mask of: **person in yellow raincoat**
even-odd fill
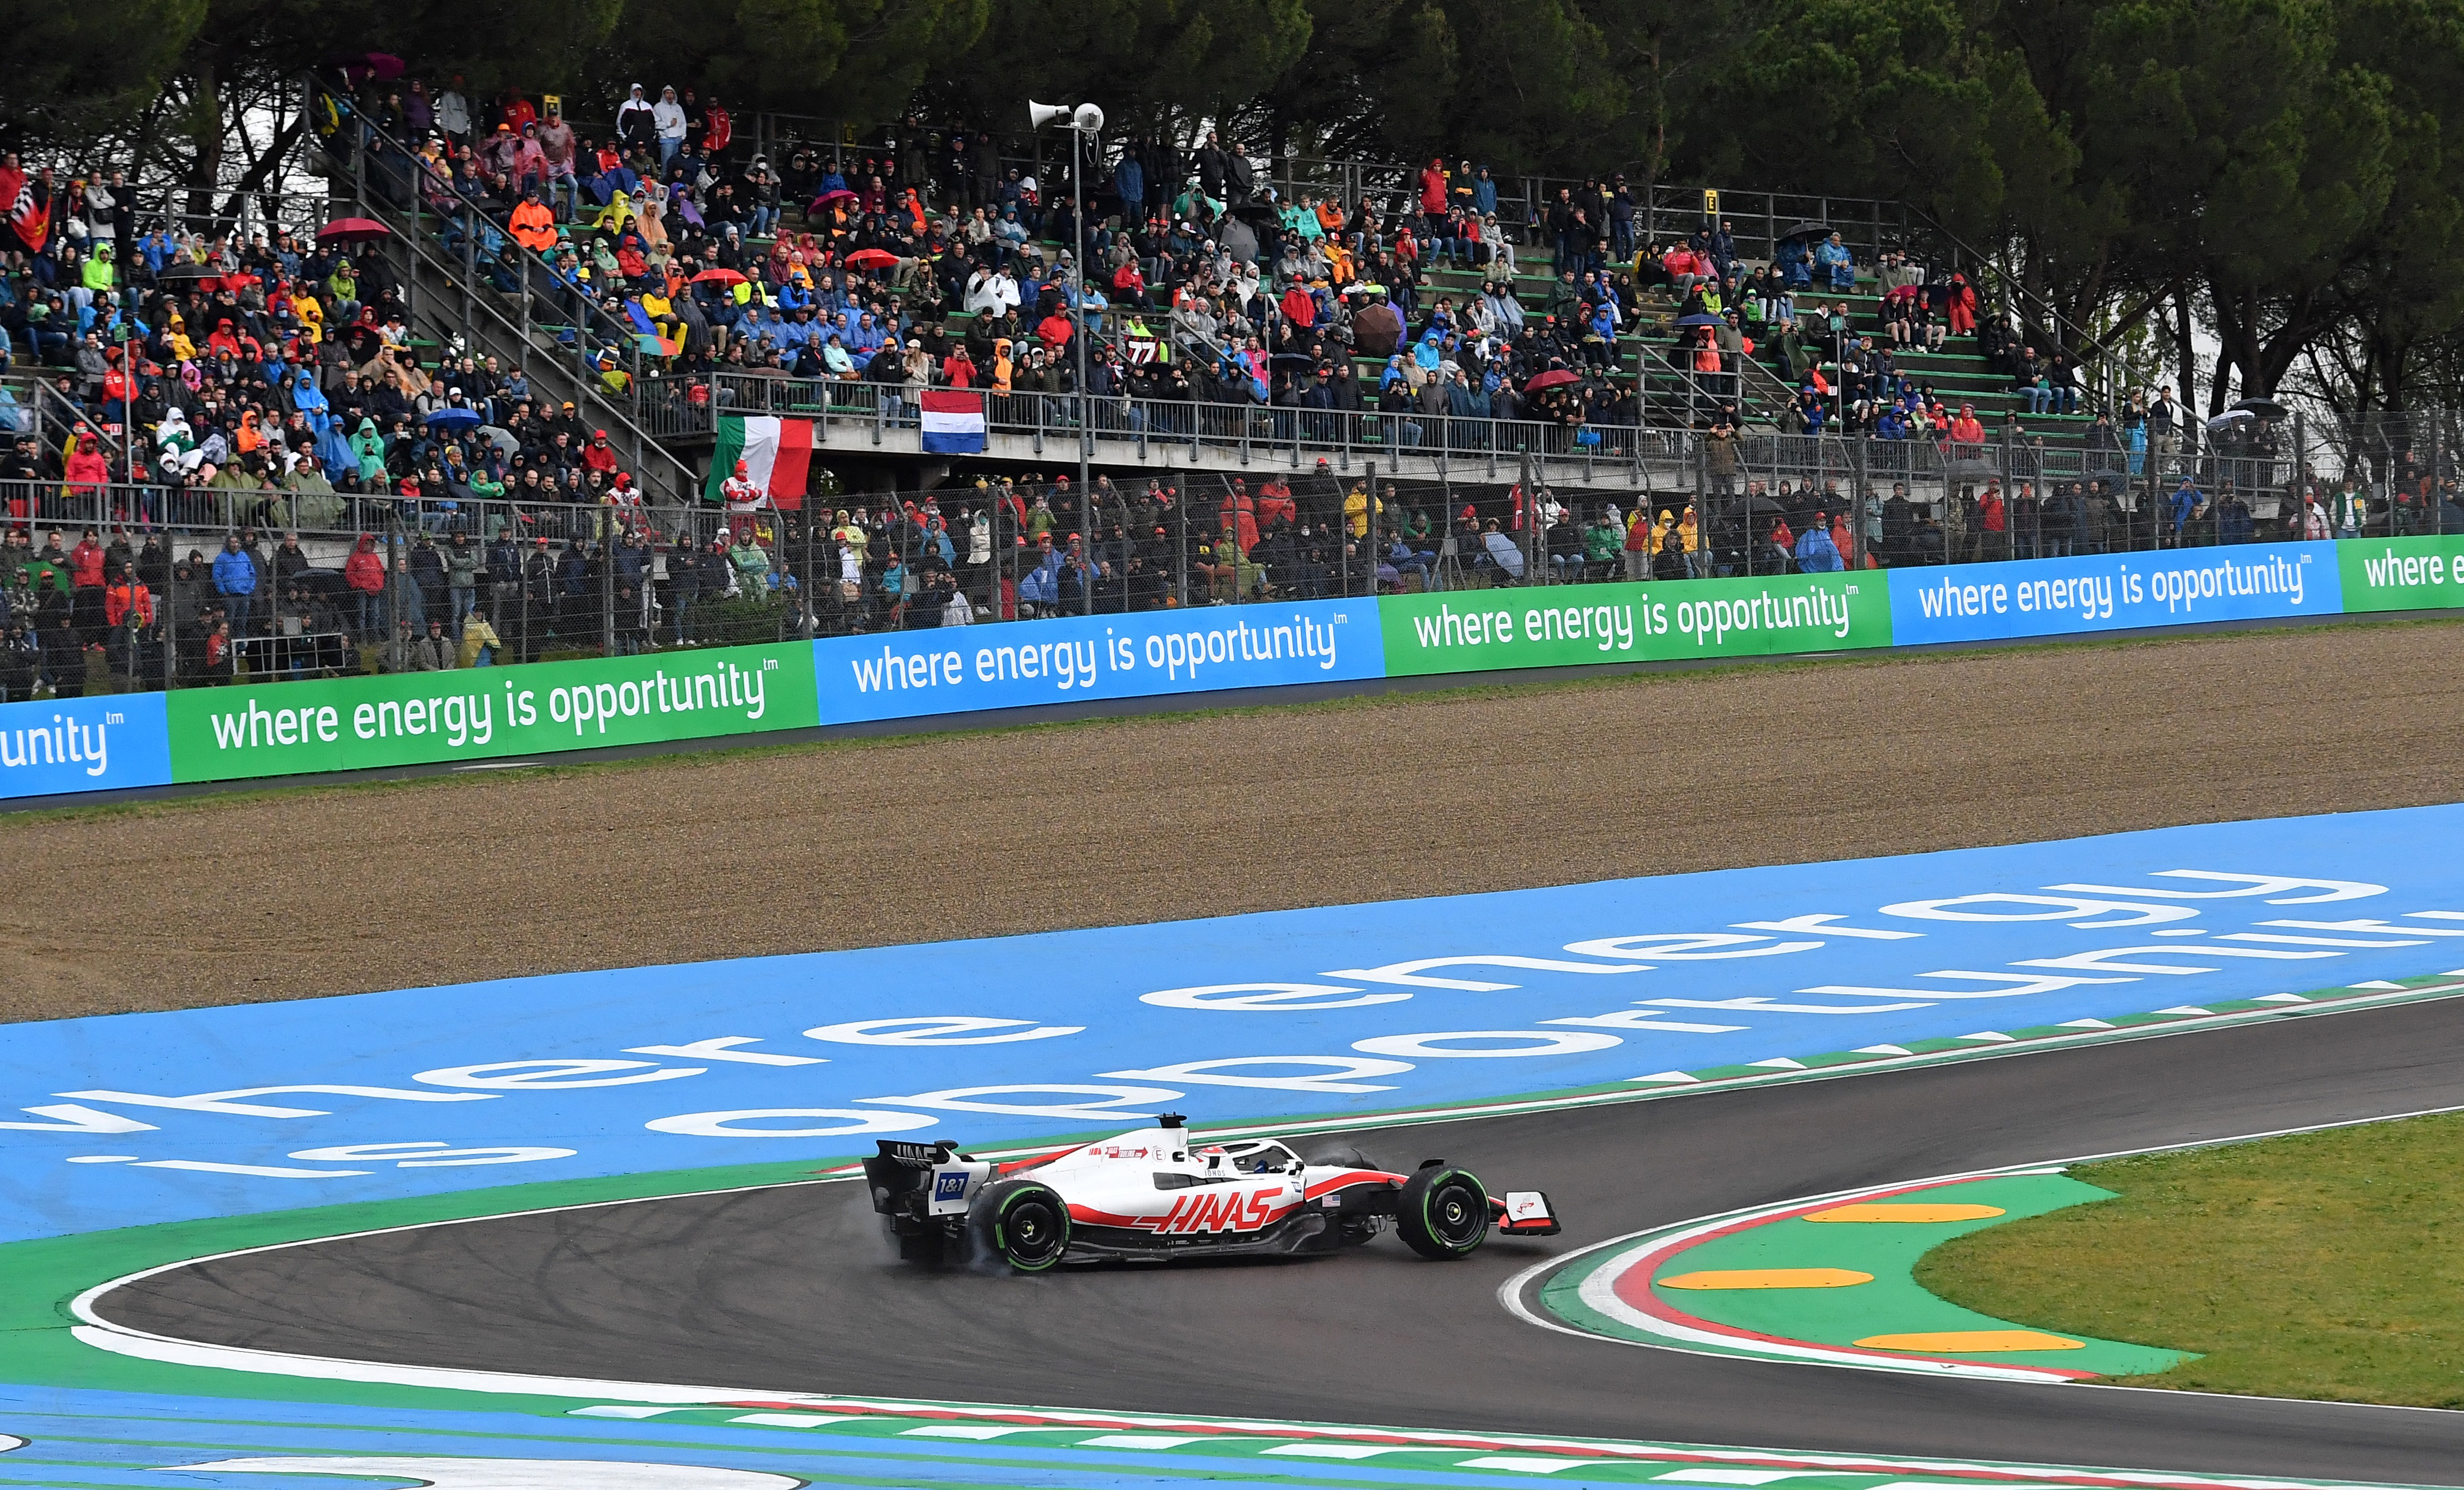
[[[1355,482],[1344,500],[1344,518],[1347,530],[1353,539],[1359,540],[1369,535],[1370,500],[1363,483]],[[1377,515],[1382,519],[1383,500],[1377,502]]]
[[[672,356],[681,351],[686,330],[683,321],[675,312],[673,301],[666,292],[667,285],[643,292],[638,300],[653,324],[666,355]]]
[[[495,652],[503,645],[496,632],[481,612],[474,611],[462,621],[459,666],[465,669],[493,664]]]
[[[323,339],[324,311],[321,303],[303,283],[295,288],[291,303],[293,314],[300,328],[300,336],[303,343],[310,345],[320,345]]]
[[[1677,527],[1683,552],[1686,557],[1689,572],[1694,577],[1703,577],[1706,571],[1705,557],[1702,552],[1699,528],[1695,509],[1690,503],[1685,508]]]
[[[635,205],[630,194],[617,191],[605,207],[601,210],[590,225],[593,231],[603,232],[612,235],[622,233],[634,216]]]

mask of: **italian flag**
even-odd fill
[[[765,491],[777,508],[792,511],[800,509],[806,491],[812,446],[812,421],[802,419],[724,416],[720,419],[715,453],[706,483],[705,500],[721,500],[723,484],[732,478],[737,461],[746,463],[748,478]]]

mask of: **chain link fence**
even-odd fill
[[[1424,431],[1463,456],[1458,469],[1398,469],[1391,452],[1364,439],[1344,470],[1324,456],[1243,468],[1100,473],[1089,486],[1055,473],[959,469],[929,489],[818,493],[797,510],[729,511],[711,503],[628,507],[23,480],[0,484],[9,536],[0,556],[0,687],[10,699],[627,653],[1091,613],[1503,587],[1737,577],[2324,539],[2464,534],[2452,412],[2324,425],[2304,419],[2228,421],[2195,449],[2050,449],[2033,442],[1942,443],[1751,434],[1726,440],[1688,431],[1627,430],[1587,472],[1479,430]],[[1177,407],[1143,411],[1145,438],[1204,444],[1240,420],[1289,418],[1304,451],[1326,448],[1309,411]],[[894,417],[876,389],[772,390],[869,424]],[[1078,444],[1062,398],[1006,395],[1042,420],[1054,466],[1074,463]],[[74,562],[81,540],[101,550],[99,567]]]

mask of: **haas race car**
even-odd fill
[[[1039,1158],[999,1164],[970,1158],[951,1145],[878,1141],[879,1154],[862,1164],[874,1208],[886,1219],[901,1258],[921,1262],[981,1259],[1023,1272],[1043,1272],[1062,1262],[1326,1253],[1366,1243],[1390,1225],[1412,1250],[1433,1260],[1463,1256],[1479,1247],[1491,1230],[1513,1236],[1553,1235],[1561,1230],[1545,1193],[1516,1190],[1494,1199],[1472,1173],[1432,1158],[1409,1173],[1388,1171],[1349,1146],[1304,1156],[1274,1139],[1193,1140],[1179,1115],[1166,1114],[1152,1126]]]

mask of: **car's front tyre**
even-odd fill
[[[1037,1273],[1048,1270],[1060,1262],[1069,1244],[1070,1220],[1067,1204],[1051,1187],[1027,1178],[1000,1182],[983,1190],[968,1207],[967,1227],[975,1256],[1003,1263],[1016,1272]]]
[[[1467,1256],[1483,1243],[1490,1227],[1491,1210],[1485,1189],[1471,1172],[1439,1164],[1422,1168],[1404,1184],[1397,1199],[1397,1231],[1406,1244],[1424,1258],[1448,1259]]]

